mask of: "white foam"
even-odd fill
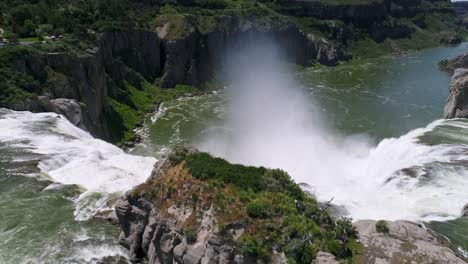
[[[229,99],[224,129],[211,129],[198,147],[234,162],[285,169],[298,182],[303,182],[312,186],[319,199],[328,200],[334,197],[334,202],[345,206],[354,219],[406,219],[410,220],[447,219],[459,217],[463,206],[468,202],[468,167],[456,165],[461,160],[468,160],[468,146],[461,144],[443,144],[432,146],[422,144],[417,141],[419,137],[444,125],[467,126],[456,121],[436,121],[425,128],[417,129],[399,138],[385,139],[376,146],[364,135],[347,137],[329,128],[321,116],[320,112],[303,93],[286,69],[274,61],[275,54],[264,54],[267,48],[263,46],[244,53],[245,59],[231,58],[234,63],[229,71],[228,79],[233,86],[227,93]]]
[[[63,184],[77,184],[86,190],[76,202],[78,209],[75,213],[77,220],[85,220],[92,216],[100,207],[105,205],[106,198],[111,194],[124,192],[141,183],[149,176],[156,159],[151,157],[140,157],[127,154],[122,150],[115,146],[99,139],[95,139],[88,133],[74,126],[64,117],[58,118],[56,114],[48,113],[41,113],[19,112],[0,109],[0,142],[10,144],[11,147],[26,148],[31,152],[37,154],[40,158],[39,169],[54,181]],[[97,193],[101,196],[96,200],[88,201],[89,197],[97,197],[93,193]]]

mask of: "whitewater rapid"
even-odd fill
[[[468,127],[468,122],[464,120],[435,121],[424,128],[416,129],[396,138],[385,139],[376,144],[368,135],[346,135],[331,126],[319,102],[298,83],[295,76],[280,62],[274,48],[252,46],[234,55],[229,59],[226,81],[231,86],[224,92],[227,99],[224,116],[220,122],[211,126],[197,145],[199,148],[236,163],[285,169],[297,183],[306,183],[319,200],[326,201],[333,200],[333,204],[344,206],[352,219],[420,220],[445,220],[460,217],[463,206],[468,203],[468,135],[464,132]],[[342,111],[336,105],[332,111]]]
[[[117,197],[133,187],[145,181],[150,174],[156,159],[152,157],[143,157],[126,154],[124,151],[113,145],[101,140],[93,138],[89,133],[74,126],[65,117],[52,113],[40,113],[22,112],[0,109],[0,143],[7,145],[8,149],[16,149],[21,150],[18,155],[14,155],[12,161],[21,161],[25,159],[37,160],[37,166],[40,171],[40,175],[29,175],[54,182],[45,189],[60,188],[67,185],[76,185],[81,191],[78,197],[73,198],[77,208],[74,213],[76,220],[88,220],[100,210],[110,209],[107,203],[110,198]],[[29,155],[24,155],[25,151]]]

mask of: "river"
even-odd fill
[[[54,114],[35,114],[0,110],[0,263],[127,263],[127,251],[117,244],[118,228],[90,217],[98,211],[105,211],[114,199],[147,177],[155,160],[178,144],[191,144],[233,161],[282,168],[288,171],[296,181],[307,183],[316,196],[344,206],[352,218],[397,219],[403,218],[424,221],[451,239],[454,245],[462,250],[468,251],[468,222],[457,217],[462,206],[468,202],[468,144],[467,122],[463,120],[439,121],[448,92],[449,76],[437,69],[437,62],[467,51],[468,43],[453,47],[441,47],[398,56],[346,63],[335,68],[319,67],[295,70],[288,76],[276,75],[257,84],[256,75],[245,86],[279,87],[267,96],[261,88],[249,98],[242,94],[232,98],[228,88],[207,96],[180,99],[164,104],[159,112],[150,116],[142,130],[143,142],[128,155],[112,145],[96,139]],[[298,86],[295,93],[281,90],[290,85]],[[234,114],[236,106],[241,115]],[[245,107],[238,109],[239,101]]]

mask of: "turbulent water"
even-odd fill
[[[0,109],[0,262],[7,263],[127,263],[127,252],[116,243],[119,229],[91,216],[110,211],[109,205],[125,191],[146,179],[156,159],[176,145],[191,144],[235,162],[286,169],[297,182],[307,183],[311,191],[321,200],[330,200],[346,209],[348,215],[356,219],[409,219],[430,222],[431,227],[444,234],[462,251],[468,251],[468,221],[459,217],[461,209],[468,201],[468,120],[439,120],[448,92],[448,75],[438,70],[436,64],[440,60],[462,53],[468,46],[464,44],[457,47],[446,47],[412,53],[403,56],[348,63],[335,68],[322,67],[293,71],[276,62],[274,53],[259,57],[265,50],[246,53],[248,64],[233,60],[228,78],[229,87],[211,95],[182,99],[164,104],[158,112],[149,117],[142,130],[143,142],[129,154],[105,142],[96,139],[55,114],[37,114]]]
[[[330,200],[346,208],[348,215],[356,219],[402,219],[430,221],[434,228],[451,238],[460,249],[468,249],[467,221],[459,218],[463,206],[468,203],[468,122],[464,120],[439,120],[448,92],[449,76],[437,69],[437,61],[462,53],[468,44],[457,47],[432,49],[397,57],[382,58],[370,61],[349,63],[335,68],[304,69],[297,74],[289,74],[287,69],[268,59],[256,58],[258,51],[248,55],[251,65],[233,66],[230,87],[216,94],[197,98],[186,98],[167,104],[150,120],[144,132],[144,147],[136,149],[136,154],[151,151],[162,153],[177,144],[192,144],[235,162],[284,168],[298,182],[307,183],[320,200]]]
[[[106,142],[92,138],[87,132],[75,127],[64,118],[53,114],[36,114],[0,109],[0,207],[2,211],[0,219],[0,263],[95,263],[100,260],[106,260],[113,264],[119,261],[126,264],[127,252],[116,243],[117,228],[101,221],[89,219],[97,213],[109,210],[108,202],[133,186],[142,182],[148,177],[154,163],[154,158],[139,157],[126,154],[120,149]]]

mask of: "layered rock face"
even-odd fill
[[[219,69],[223,62],[223,56],[229,50],[237,50],[247,43],[261,39],[267,39],[276,44],[288,61],[305,66],[308,66],[315,62],[330,66],[335,65],[341,60],[347,60],[351,57],[342,46],[311,34],[307,34],[298,29],[292,22],[274,23],[267,25],[259,25],[249,22],[241,22],[231,17],[223,16],[216,18],[216,23],[224,25],[215,27],[210,30],[202,32],[185,17],[187,35],[173,37],[169,36],[166,28],[171,27],[171,22],[166,22],[159,30],[163,45],[165,63],[161,83],[161,87],[172,87],[179,83],[197,86],[211,79],[214,69]]]
[[[460,258],[449,248],[445,242],[436,236],[429,230],[410,222],[405,221],[385,222],[389,232],[383,233],[378,232],[376,228],[376,221],[368,220],[362,220],[355,223],[354,225],[359,233],[360,241],[365,249],[363,253],[359,258],[359,263],[442,263],[465,264],[466,262]]]
[[[41,96],[33,97],[21,103],[9,107],[15,110],[26,110],[35,112],[50,111],[65,115],[72,122],[82,128],[86,129],[96,136],[106,139],[107,129],[104,114],[107,104],[108,89],[107,85],[105,69],[102,63],[102,59],[98,53],[92,54],[86,54],[81,56],[64,53],[52,53],[44,55],[29,55],[16,58],[14,63],[16,70],[29,74],[44,84],[44,89]]]
[[[451,80],[450,93],[447,102],[444,109],[444,118],[448,119],[453,118],[468,118],[468,69],[464,68],[459,68],[455,70]]]
[[[234,245],[225,243],[221,237],[215,225],[214,218],[209,210],[204,214],[201,228],[204,229],[196,234],[196,243],[184,236],[182,229],[178,227],[183,219],[192,213],[191,208],[178,209],[174,208],[170,211],[174,214],[173,218],[152,207],[151,203],[143,199],[133,200],[118,202],[115,207],[119,222],[122,227],[122,233],[120,237],[121,244],[129,249],[131,258],[135,261],[146,257],[150,263],[250,263],[244,260],[242,256],[236,256],[234,250]]]

